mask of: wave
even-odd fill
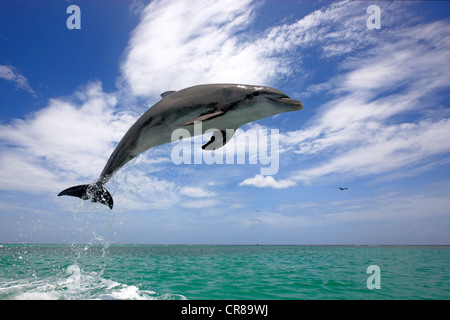
[[[159,294],[153,291],[147,290],[142,290],[135,286],[121,283],[101,277],[101,275],[94,272],[84,272],[77,264],[73,264],[66,269],[66,273],[60,276],[52,276],[44,278],[39,278],[35,277],[27,279],[15,280],[10,280],[0,279],[0,299],[17,300],[183,300],[187,299],[183,295],[173,294]]]

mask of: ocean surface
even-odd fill
[[[2,244],[0,248],[0,300],[23,299],[103,300],[114,299],[216,300],[233,299],[257,300],[262,299],[343,299],[450,299],[450,247],[418,246],[263,246],[181,245],[30,245]]]

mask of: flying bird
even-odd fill
[[[235,84],[206,84],[186,88],[179,91],[168,91],[161,94],[162,99],[150,108],[134,123],[123,137],[114,150],[97,180],[93,183],[71,187],[60,192],[57,196],[74,196],[82,199],[107,205],[111,210],[113,206],[113,198],[104,186],[120,168],[146,150],[172,141],[172,133],[178,128],[186,128],[192,136],[202,134],[213,128],[212,138],[201,148],[205,150],[215,150],[223,146],[230,140],[236,129],[247,123],[285,112],[302,110],[303,106],[301,102],[290,98],[283,92],[274,88],[262,86]],[[197,122],[202,122],[202,132],[198,133],[193,127]]]
[[[346,188],[340,187],[337,188],[341,190],[341,191],[344,190],[348,190],[348,188],[344,187]]]

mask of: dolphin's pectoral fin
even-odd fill
[[[224,114],[224,111],[219,110],[214,112],[205,114],[198,117],[190,120],[183,123],[179,124],[179,126],[185,126],[192,125],[195,123],[193,122],[201,121],[205,121],[213,119]]]
[[[220,148],[226,144],[232,137],[234,134],[235,130],[215,130],[210,140],[204,145],[202,147],[203,150],[215,150]]]

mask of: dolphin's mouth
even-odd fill
[[[266,98],[275,102],[285,104],[290,105],[299,109],[300,111],[303,107],[303,103],[297,100],[286,97],[278,98],[276,99],[267,97],[269,98]]]

